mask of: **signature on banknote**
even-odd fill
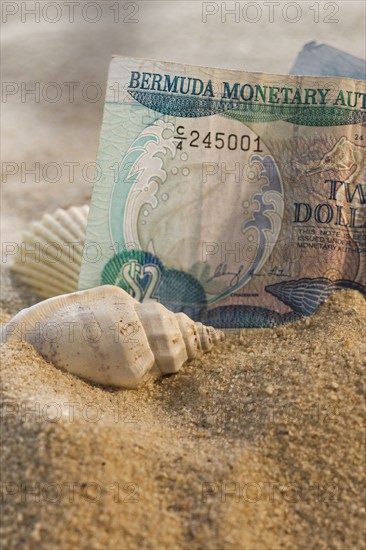
[[[208,283],[214,279],[222,277],[226,277],[229,276],[229,280],[228,287],[236,286],[239,281],[240,276],[244,269],[244,264],[240,265],[237,272],[232,272],[228,271],[228,265],[225,263],[220,263],[216,268],[214,273],[212,277],[209,278],[205,281]]]

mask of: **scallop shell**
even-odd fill
[[[40,221],[33,222],[27,231],[23,233],[21,245],[12,268],[19,276],[21,280],[27,284],[40,296],[47,298],[61,294],[73,292],[77,289],[85,237],[89,206],[85,205],[80,207],[71,207],[66,210],[59,208],[51,214],[45,214]]]
[[[150,378],[177,372],[188,359],[193,359],[203,352],[209,351],[215,343],[224,338],[222,332],[193,321],[183,313],[175,314],[157,302],[140,303],[119,287],[111,285],[104,286],[51,298],[19,312],[3,329],[1,335],[3,342],[14,341],[25,341],[33,345],[45,359],[74,374],[100,384],[130,388],[138,387]]]

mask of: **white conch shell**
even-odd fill
[[[22,241],[14,262],[12,269],[18,274],[22,281],[26,283],[39,295],[46,298],[76,291],[78,286],[78,281],[81,264],[86,231],[89,206],[85,205],[80,207],[71,207],[66,210],[59,208],[51,214],[45,214],[40,221],[36,221],[31,224],[28,230],[23,233]]]
[[[223,339],[222,332],[193,321],[183,313],[174,314],[157,302],[140,303],[118,286],[106,285],[91,289],[54,297],[23,310],[4,326],[2,333],[2,341],[26,341],[35,347],[42,356],[57,366],[79,376],[100,384],[131,388],[139,386],[149,378],[177,372],[186,361],[211,348],[214,342]],[[210,344],[201,345],[208,340]],[[203,341],[199,335],[203,334]]]

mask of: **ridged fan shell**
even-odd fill
[[[77,289],[85,238],[89,206],[85,205],[80,207],[71,207],[66,210],[59,208],[51,214],[45,214],[40,221],[36,221],[31,224],[28,230],[23,233],[21,243],[12,268],[19,276],[22,281],[27,284],[39,295],[46,298],[75,291]]]

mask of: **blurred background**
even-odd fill
[[[310,2],[265,1],[235,2],[167,1],[140,1],[124,2],[104,0],[95,2],[82,1],[76,2],[2,2],[2,135],[2,240],[18,240],[25,223],[47,211],[89,201],[92,191],[93,171],[102,119],[105,87],[110,59],[115,54],[263,72],[288,73],[304,44],[311,41],[330,44],[360,58],[365,58],[365,19],[366,3],[362,1]]]

